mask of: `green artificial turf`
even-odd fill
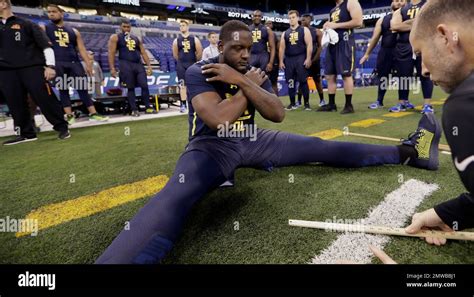
[[[456,197],[465,190],[449,156],[440,155],[440,171],[431,172],[404,166],[390,166],[355,169],[332,168],[321,165],[309,165],[276,169],[271,173],[249,169],[239,169],[236,173],[236,187],[219,189],[206,196],[193,210],[185,226],[182,236],[164,263],[307,263],[337,237],[337,233],[291,227],[287,223],[288,219],[318,220],[323,221],[334,217],[356,219],[365,217],[369,209],[380,203],[388,193],[399,187],[400,173],[406,181],[411,178],[440,185],[440,189],[422,203],[419,210],[424,210],[442,201]],[[58,141],[54,132],[40,133],[38,141],[10,147],[0,146],[0,217],[24,218],[30,211],[46,205],[72,199],[119,185],[159,175],[171,176],[175,164],[187,141],[187,117],[174,117],[77,129],[72,129],[72,138],[65,141]],[[0,263],[92,263],[110,243],[123,227],[146,202],[149,197],[128,203],[88,217],[68,222],[39,232],[38,236],[16,238],[13,233],[0,233]],[[319,113],[300,110],[288,112],[285,121],[280,124],[269,123],[258,117],[257,122],[260,128],[278,129],[306,135],[333,128],[341,129],[352,122],[370,118],[385,119],[385,123],[369,128],[351,128],[355,132],[401,138],[415,129],[420,116],[416,114],[401,118],[383,118],[387,110],[368,111],[367,106],[376,96],[376,88],[356,89],[354,95],[355,114],[343,116],[338,113]],[[473,244],[465,242],[452,242],[442,247],[432,247],[418,239],[393,237],[385,251],[401,263],[474,263]],[[352,137],[338,137],[335,141],[346,141],[383,144],[391,143]],[[395,104],[395,92],[389,91],[386,100],[387,107]],[[439,99],[447,97],[437,88],[434,98]],[[70,183],[70,174],[75,174],[76,183]],[[436,106],[437,116],[441,117],[441,106]],[[312,103],[315,108],[317,95],[312,95]],[[420,94],[412,102],[421,104]],[[338,91],[338,102],[342,101],[343,93]],[[131,130],[129,137],[124,134],[126,128]],[[294,184],[289,181],[290,175],[294,176]],[[281,99],[288,105],[288,98]]]

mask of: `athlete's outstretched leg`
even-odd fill
[[[96,260],[96,264],[126,264],[130,263],[143,264],[159,263],[171,249],[173,244],[178,237],[185,219],[193,205],[212,189],[220,185],[225,179],[218,164],[206,153],[198,151],[190,151],[184,153],[179,159],[174,173],[164,188],[145,205],[131,221],[129,230],[123,230],[101,256]]]
[[[353,168],[389,164],[401,164],[400,148],[393,146],[388,146],[374,145],[346,142],[328,141],[315,137],[311,137],[299,135],[289,134],[286,143],[283,147],[280,161],[278,162],[277,166],[286,166],[310,163],[323,163],[327,165],[338,167]],[[411,149],[416,158],[416,152],[412,147]]]

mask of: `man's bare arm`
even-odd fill
[[[241,89],[248,100],[253,104],[257,111],[261,114],[263,118],[277,123],[282,122],[285,116],[284,108],[282,103],[279,99],[275,94],[269,92],[258,85],[252,80],[245,76],[239,84],[238,84]]]
[[[203,120],[206,125],[212,129],[217,130],[219,125],[232,124],[242,115],[247,108],[247,100],[241,89],[235,95],[223,101],[220,96],[215,92],[205,92],[195,96],[191,101],[194,109],[199,117]]]
[[[393,15],[391,22],[391,29],[392,31],[401,32],[407,32],[411,31],[414,20],[415,19],[406,20],[408,21],[403,21],[403,19],[401,13],[401,9],[398,9]]]
[[[108,56],[110,69],[115,69],[115,57],[118,39],[118,38],[117,34],[113,34],[110,38],[109,40],[108,49]]]

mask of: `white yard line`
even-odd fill
[[[411,220],[411,216],[415,213],[416,209],[425,198],[429,196],[440,187],[436,184],[429,184],[413,179],[407,181],[394,191],[388,194],[384,200],[377,206],[369,212],[368,216],[364,219],[363,224],[393,227],[403,227]],[[371,263],[373,255],[368,247],[369,243],[381,249],[390,241],[390,236],[364,234],[362,233],[344,233],[339,235],[335,241],[318,255],[312,259],[312,264],[334,264],[339,260],[347,260],[359,263]]]

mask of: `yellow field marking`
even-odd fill
[[[330,129],[328,130],[323,131],[313,134],[312,134],[308,136],[318,137],[324,140],[334,139],[343,135],[343,131],[336,129]]]
[[[394,118],[399,118],[415,114],[416,113],[410,112],[399,112],[397,113],[389,113],[382,115],[383,117]]]
[[[163,174],[158,176],[149,178],[137,182],[116,186],[96,193],[57,203],[44,206],[29,213],[25,219],[30,219],[37,220],[38,224],[38,231],[44,229],[52,227],[69,221],[86,217],[138,199],[144,198],[155,194],[161,190],[168,181],[168,177]],[[15,235],[19,237],[31,234],[26,232],[19,232]]]
[[[349,124],[349,126],[353,127],[357,127],[366,128],[370,127],[386,122],[385,120],[379,119],[368,119],[364,120],[356,122]]]
[[[435,100],[437,101],[432,101],[431,104],[436,106],[440,105],[444,105],[445,101],[439,100]]]

